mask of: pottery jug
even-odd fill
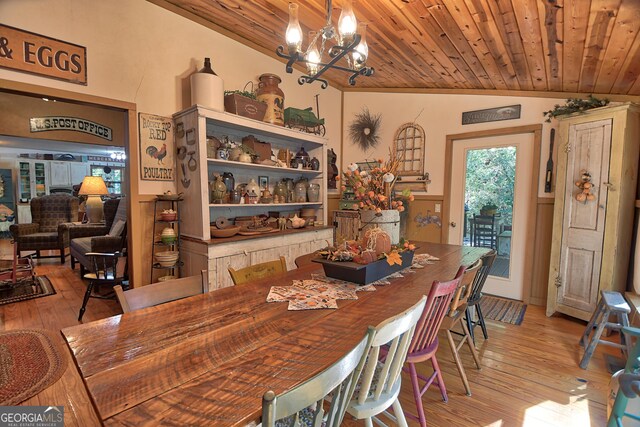
[[[319,170],[320,164],[319,160],[315,157],[313,157],[310,162],[311,169],[316,171]]]
[[[217,76],[211,67],[210,58],[205,58],[204,67],[199,71],[190,76],[191,90],[191,101],[192,105],[200,105],[218,111],[224,111],[224,89],[223,80]]]
[[[308,188],[307,191],[308,201],[311,202],[319,202],[320,196],[320,188],[319,184],[311,183]]]
[[[284,94],[278,85],[281,81],[280,77],[274,74],[266,73],[259,76],[259,81],[257,93],[257,100],[267,103],[267,110],[263,121],[266,122],[282,126],[284,125]]]
[[[299,163],[297,164],[301,164],[303,168],[307,168],[309,164],[310,158],[309,154],[305,151],[304,147],[301,147],[299,151],[296,153],[295,157]]]
[[[253,192],[257,195],[260,194],[260,188],[258,184],[255,179],[251,178],[249,183],[246,186],[246,192],[249,193]]]
[[[210,182],[211,196],[211,203],[218,204],[224,203],[226,196],[227,187],[225,185],[221,176],[217,175],[215,182]]]
[[[297,203],[303,203],[307,201],[307,189],[305,183],[301,181],[300,181],[295,185],[294,192],[294,202]]]

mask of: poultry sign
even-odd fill
[[[172,119],[143,113],[139,113],[141,179],[145,180],[162,181],[173,181],[175,177],[174,143],[173,136],[173,128]]]

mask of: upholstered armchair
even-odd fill
[[[75,265],[76,261],[80,263],[81,269],[81,275],[85,275],[85,270],[91,270],[91,259],[86,254],[92,252],[108,253],[119,252],[126,244],[127,199],[122,198],[120,199],[107,199],[104,204],[104,214],[105,224],[84,224],[80,225],[72,224],[66,224],[62,227],[69,237],[70,243],[71,268],[75,270]]]
[[[22,251],[36,251],[36,256],[41,259],[40,250],[59,250],[61,264],[65,263],[65,250],[69,245],[69,240],[67,234],[59,232],[60,225],[77,219],[79,203],[78,198],[65,194],[57,194],[33,198],[30,204],[32,223],[20,224],[14,224],[10,226],[10,232],[17,246],[18,255]]]

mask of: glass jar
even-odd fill
[[[280,181],[275,184],[274,189],[274,196],[277,196],[280,201],[281,199],[280,203],[286,203],[287,195],[287,188],[285,182],[281,181]]]
[[[230,172],[224,172],[222,176],[224,184],[225,184],[227,193],[231,193],[235,187],[235,180],[233,174]]]
[[[259,76],[259,81],[257,93],[257,100],[267,103],[267,110],[263,121],[277,125],[284,126],[284,94],[278,85],[281,81],[280,77],[274,74],[266,73]]]
[[[307,190],[306,186],[304,182],[299,181],[295,186],[294,191],[294,202],[297,203],[305,203],[307,200]]]
[[[295,186],[292,178],[283,178],[283,183],[284,181],[287,190],[286,197],[286,202],[288,203],[293,202],[294,198],[294,188]]]
[[[241,203],[242,195],[242,191],[238,189],[234,189],[230,194],[229,199],[230,197],[230,203],[235,204],[239,204]]]
[[[314,183],[310,183],[308,188],[307,191],[308,201],[311,202],[319,202],[320,198],[320,188],[319,184]]]

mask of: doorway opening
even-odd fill
[[[508,278],[510,274],[511,244],[516,172],[517,146],[502,146],[498,147],[470,149],[466,150],[463,233],[462,245],[471,246],[487,247],[497,251],[497,257],[489,274],[493,276]]]

